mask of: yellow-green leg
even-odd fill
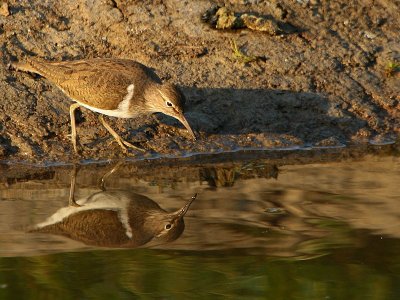
[[[138,147],[137,147],[126,141],[117,134],[104,119],[103,115],[100,114],[99,116],[99,120],[101,121],[103,125],[109,132],[114,138],[123,150],[125,152],[127,152],[127,150],[126,146],[140,151],[144,151],[145,150]]]
[[[79,103],[75,103],[70,106],[70,112],[71,130],[71,139],[73,146],[75,152],[78,153],[77,149],[77,145],[76,138],[77,137],[76,132],[75,114],[74,113],[76,109],[80,107],[80,105]]]
[[[75,202],[75,191],[77,172],[77,167],[75,164],[71,173],[71,182],[70,189],[69,202],[69,206],[79,207],[82,206]]]
[[[105,174],[104,174],[102,178],[101,177],[100,187],[102,191],[106,191],[105,183],[106,179],[110,176],[121,167],[124,163],[123,161],[119,161],[112,169]]]

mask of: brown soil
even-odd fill
[[[123,1],[119,0],[57,1],[41,1],[21,0],[7,2],[0,11],[0,43],[3,68],[0,68],[0,156],[1,160],[52,161],[69,161],[79,159],[99,159],[125,157],[117,144],[108,145],[112,139],[98,121],[95,113],[83,109],[78,118],[78,134],[83,151],[78,157],[73,154],[72,145],[67,135],[70,131],[68,108],[71,102],[62,92],[43,78],[8,69],[7,65],[26,56],[36,56],[52,60],[65,60],[94,57],[117,57],[134,59],[153,68],[163,80],[178,83],[187,99],[186,116],[200,138],[194,143],[179,122],[163,115],[127,120],[110,119],[112,125],[122,136],[147,150],[145,154],[131,152],[131,157],[180,156],[190,153],[211,153],[241,149],[264,149],[300,146],[336,146],[346,144],[386,143],[397,139],[400,131],[400,75],[398,71],[388,69],[389,65],[400,61],[400,3],[395,0],[324,1],[314,0],[252,1],[218,1],[218,5],[224,5],[237,13],[252,13],[272,19],[293,29],[277,35],[247,29],[226,31],[214,29],[201,22],[201,15],[214,4],[209,1]],[[245,55],[264,58],[245,64],[234,58],[231,46],[232,38]]]

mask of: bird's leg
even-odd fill
[[[106,191],[105,182],[107,178],[120,168],[123,163],[124,163],[123,161],[119,161],[112,169],[105,174],[104,174],[102,178],[101,177],[100,187],[102,191]]]
[[[130,143],[126,141],[117,134],[104,119],[103,115],[100,114],[99,116],[99,120],[101,121],[103,125],[109,132],[114,138],[123,150],[125,152],[127,152],[127,150],[126,146],[140,151],[144,151],[145,150],[140,148],[136,146],[135,146]]]
[[[75,191],[77,172],[77,167],[75,164],[71,173],[71,181],[69,199],[69,206],[79,207],[82,206],[75,202]]]
[[[80,105],[79,103],[75,103],[70,106],[70,113],[71,131],[71,139],[75,153],[78,153],[77,149],[76,134],[76,130],[75,115],[74,113],[76,109],[80,107]]]

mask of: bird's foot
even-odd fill
[[[79,204],[74,200],[76,199],[72,198],[70,199],[69,200],[69,206],[72,207],[81,207],[83,206]]]
[[[110,144],[114,142],[117,142],[120,146],[122,149],[124,153],[128,153],[128,149],[127,147],[143,152],[145,151],[145,150],[130,143],[120,137],[121,136],[115,137],[114,135],[114,139]]]

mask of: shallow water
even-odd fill
[[[112,248],[119,246],[118,242],[107,244],[105,229],[101,248],[92,238],[87,245],[79,240],[86,236],[83,231],[79,234],[68,233],[71,238],[47,233],[29,232],[36,224],[41,223],[68,204],[71,169],[61,168],[28,168],[20,172],[11,171],[2,177],[0,187],[0,299],[123,299],[146,298],[177,299],[198,298],[269,299],[400,299],[400,207],[399,203],[400,157],[396,155],[369,155],[356,159],[347,156],[335,162],[288,164],[265,159],[177,166],[168,163],[161,166],[122,165],[105,179],[107,191],[114,195],[116,190],[129,191],[148,197],[169,212],[178,210],[197,192],[197,197],[184,218],[186,227],[182,234],[173,242],[161,244],[153,240],[131,249]],[[77,174],[76,199],[93,199],[93,194],[99,195],[99,181],[113,166],[92,166],[80,167]],[[101,228],[99,221],[87,228]],[[118,198],[115,202],[119,208],[122,200]],[[118,210],[119,221],[124,213]]]

